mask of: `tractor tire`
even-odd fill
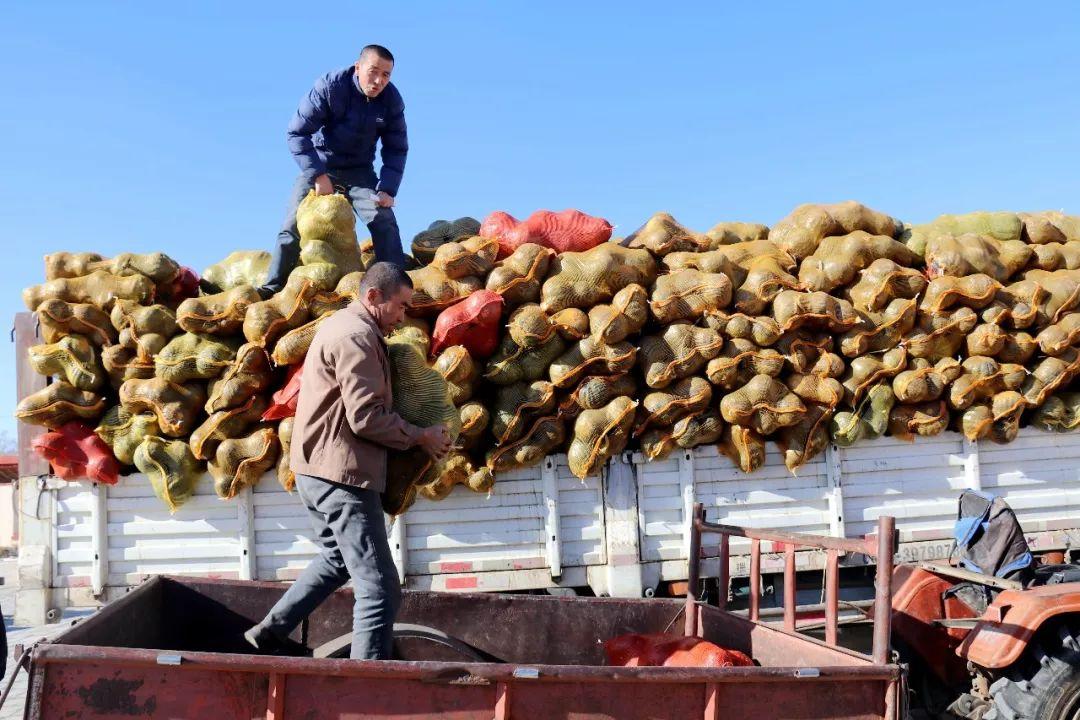
[[[1033,670],[1017,672],[1014,677],[1003,677],[990,686],[993,704],[982,720],[1080,720],[1080,651],[1064,648],[1052,655],[1041,654],[1036,647],[1034,653],[1029,650]]]

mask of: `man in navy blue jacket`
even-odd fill
[[[390,51],[380,45],[367,45],[353,66],[325,74],[302,101],[288,128],[288,146],[301,170],[289,200],[287,213],[270,266],[267,283],[259,291],[265,297],[280,291],[299,260],[300,249],[296,218],[297,206],[312,188],[320,195],[339,191],[349,196],[358,217],[369,227],[377,260],[404,266],[404,255],[393,207],[404,170],[408,149],[403,99],[390,80],[395,61]],[[378,177],[374,169],[375,147],[380,140],[382,166]]]

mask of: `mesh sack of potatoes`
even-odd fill
[[[125,381],[132,379],[148,379],[154,376],[155,369],[153,356],[140,350],[128,348],[120,345],[112,345],[102,349],[101,356],[102,364],[109,378],[110,384],[114,390],[118,390]]]
[[[109,485],[117,484],[120,467],[111,450],[93,431],[89,424],[82,422],[70,422],[56,429],[35,436],[31,442],[31,449],[48,463],[53,474],[64,480],[77,480],[85,478],[93,482]]]
[[[471,450],[477,447],[483,438],[491,422],[490,412],[484,404],[476,401],[471,401],[459,406],[460,429],[457,445],[463,450]]]
[[[460,345],[455,345],[445,349],[438,357],[433,365],[434,369],[440,373],[446,381],[452,403],[457,406],[461,406],[472,398],[476,390],[480,374],[480,368],[466,348]]]
[[[582,410],[602,408],[619,396],[634,397],[638,387],[633,377],[629,373],[620,375],[593,375],[582,378],[574,388],[559,400],[558,416],[567,419],[576,418]]]
[[[549,365],[549,377],[555,388],[566,389],[576,385],[585,375],[621,375],[632,369],[637,359],[637,348],[627,340],[610,345],[603,343],[597,337],[589,336],[572,345]]]
[[[716,357],[723,347],[723,340],[716,331],[685,324],[675,324],[667,327],[659,334],[642,337],[640,341],[639,362],[644,373],[645,382],[650,388],[663,389],[675,381],[698,373],[708,361]]]
[[[144,357],[156,355],[180,330],[176,320],[175,311],[161,304],[141,305],[131,300],[117,300],[110,313],[110,320],[118,335],[118,344],[124,347],[138,350]]]
[[[940,400],[947,387],[965,371],[957,359],[949,357],[932,364],[927,360],[915,358],[910,361],[909,368],[897,374],[892,381],[893,392],[899,403],[906,404],[917,404]]]
[[[791,473],[795,473],[801,467],[825,450],[829,442],[829,424],[835,411],[832,407],[809,404],[807,413],[797,424],[782,429],[779,434],[778,443],[783,454],[785,465]]]
[[[448,496],[456,486],[462,486],[476,493],[489,493],[495,485],[495,477],[489,468],[483,465],[477,466],[470,457],[462,453],[450,453],[443,462],[441,473],[433,479],[418,485],[418,495],[431,500],[441,500]]]
[[[988,275],[1000,282],[1005,282],[1027,266],[1033,255],[1031,247],[1019,240],[1000,241],[988,236],[970,233],[961,235],[945,235],[932,238],[926,243],[925,260],[928,276],[949,275],[959,277],[980,273]]]
[[[659,323],[666,324],[682,321],[696,321],[707,313],[723,310],[730,303],[732,295],[732,284],[726,275],[719,273],[706,273],[691,269],[686,269],[658,277],[653,288],[649,306],[653,316]]]
[[[419,316],[435,315],[449,307],[463,300],[475,291],[483,288],[483,282],[479,277],[467,276],[455,279],[448,277],[442,269],[434,266],[426,266],[419,269],[407,271],[414,285],[414,291],[410,313]]]
[[[767,316],[752,316],[737,312],[733,313],[722,311],[708,311],[704,316],[703,320],[706,326],[716,331],[726,338],[747,340],[760,347],[768,347],[773,345],[782,337],[783,333],[775,319]]]
[[[611,300],[618,291],[630,284],[651,285],[656,278],[657,270],[656,261],[647,250],[624,248],[614,243],[604,243],[586,251],[565,253],[553,259],[547,280],[543,284],[541,294],[541,306],[544,311],[553,314],[568,308],[590,308],[597,304]]]
[[[728,276],[734,289],[733,293],[734,307],[738,312],[754,315],[763,315],[769,304],[781,290],[799,288],[799,281],[792,273],[797,267],[795,259],[769,241],[750,241],[722,247],[716,250],[702,253],[673,253],[664,259],[664,264],[669,273],[688,268],[708,273],[719,273]]]
[[[1004,350],[1006,341],[1010,333],[993,323],[983,323],[975,327],[965,340],[967,356],[981,356],[996,357]]]
[[[734,390],[746,384],[753,376],[762,374],[777,378],[785,367],[785,359],[777,350],[770,348],[761,348],[749,340],[733,338],[724,344],[718,355],[709,361],[705,368],[705,375],[711,383],[725,390]]]
[[[485,277],[494,267],[499,248],[497,239],[478,236],[473,236],[459,241],[451,241],[438,248],[430,265],[439,269],[450,279],[458,279],[470,276]]]
[[[1005,335],[1004,344],[995,357],[1001,362],[1016,363],[1026,365],[1038,350],[1038,346],[1034,338],[1028,333],[1020,331],[1014,331]]]
[[[808,293],[791,290],[784,290],[777,294],[773,301],[773,317],[784,332],[804,327],[825,329],[834,332],[845,332],[862,322],[850,302],[841,298],[836,298],[822,291]]]
[[[1032,270],[1024,274],[1024,280],[1016,285],[1034,284],[1039,290],[1038,294],[1032,296],[1039,298],[1035,305],[1035,327],[1040,329],[1059,322],[1066,314],[1080,307],[1080,271],[1070,270],[1060,270],[1052,272]]]
[[[962,372],[951,384],[946,399],[953,410],[965,410],[978,401],[991,398],[998,393],[1008,390],[1018,390],[1024,383],[1028,371],[1021,365],[1005,363],[999,363],[991,357],[973,356],[965,359],[961,364]]]
[[[934,363],[944,358],[956,356],[965,342],[967,334],[971,332],[978,323],[979,317],[971,308],[961,307],[954,310],[936,314],[918,313],[915,328],[901,341],[901,346],[907,349],[912,357],[926,359]]]
[[[828,408],[835,408],[844,400],[845,394],[843,386],[837,378],[810,373],[811,374],[790,373],[783,381],[792,392],[806,403]]]
[[[567,451],[567,459],[570,470],[576,476],[583,479],[588,476],[597,474],[610,457],[622,451],[625,447],[630,436],[635,414],[637,403],[628,397],[622,396],[616,398],[603,408],[583,411],[575,420],[572,438]]]
[[[317,318],[344,308],[353,301],[359,299],[359,287],[364,275],[364,271],[355,271],[342,276],[333,291],[320,291],[315,294],[310,303],[310,313],[312,318]]]
[[[294,492],[296,479],[290,465],[290,454],[292,434],[295,417],[288,417],[280,421],[277,429],[280,452],[276,468],[276,474],[279,484],[289,493]]]
[[[781,354],[795,372],[808,373],[824,355],[831,354],[834,348],[834,340],[831,334],[809,329],[802,329],[785,333],[775,345],[776,350]]]
[[[1074,348],[1070,348],[1058,356],[1043,358],[1036,363],[1020,389],[1029,407],[1038,408],[1055,392],[1067,388],[1080,372],[1080,353]]]
[[[666,390],[649,392],[643,398],[636,427],[635,434],[640,434],[651,427],[671,426],[684,417],[704,411],[713,403],[713,391],[709,382],[699,377],[690,377],[678,381]]]
[[[898,238],[917,254],[923,257],[929,240],[942,236],[958,236],[966,234],[974,234],[988,237],[1000,241],[1015,241],[1021,239],[1023,227],[1021,220],[1014,212],[985,212],[982,211],[958,215],[945,214],[928,223],[905,229]]]
[[[427,356],[429,353],[431,340],[429,323],[424,319],[407,316],[392,330],[390,336],[399,340],[406,340],[414,344]]]
[[[770,230],[768,239],[800,261],[814,253],[824,238],[863,231],[872,235],[897,236],[902,228],[901,222],[851,200],[833,204],[804,204],[797,207],[787,216],[778,222]]]
[[[76,420],[93,420],[101,416],[105,409],[105,401],[102,396],[91,391],[78,389],[63,380],[52,382],[44,388],[25,397],[18,403],[14,414],[17,419],[28,424],[56,428],[68,422]]]
[[[1044,430],[1062,432],[1070,431],[1080,427],[1080,392],[1061,392],[1047,398],[1044,403],[1033,411],[1031,421],[1032,425]]]
[[[106,379],[106,374],[98,354],[97,348],[85,337],[77,335],[68,335],[57,342],[33,346],[28,351],[28,360],[35,372],[47,376],[58,376],[77,389],[92,391],[102,387]]]
[[[642,451],[648,460],[661,460],[677,449],[689,449],[705,444],[716,442],[721,436],[724,426],[722,419],[715,408],[709,408],[694,415],[682,418],[669,427],[658,426],[644,432],[640,439]]]
[[[75,253],[60,252],[45,255],[46,280],[82,277],[97,272],[103,272],[122,277],[139,276],[147,277],[154,285],[165,285],[174,280],[180,272],[180,266],[165,254],[159,252],[146,254],[122,253],[108,260],[94,253]]]
[[[219,377],[231,366],[242,343],[240,338],[219,338],[188,333],[184,333],[173,338],[155,357],[155,372],[157,376],[170,382],[180,384],[193,380],[205,380]]]
[[[589,336],[589,319],[585,311],[578,308],[568,308],[550,315],[550,320],[559,336],[567,342],[575,342]]]
[[[1029,269],[1038,269],[1048,271],[1052,271],[1060,269],[1080,269],[1080,241],[1072,241],[1065,243],[1049,243],[1041,245],[1031,245],[1033,256],[1028,266]]]
[[[1007,443],[1012,441],[1018,433],[1021,416],[1026,408],[1026,403],[1019,391],[1007,390],[995,394],[990,398],[981,400],[965,410],[957,419],[957,429],[964,434],[967,439],[974,441],[989,439],[997,443]]]
[[[1064,316],[1060,321],[1041,330],[1035,338],[1039,351],[1046,355],[1053,356],[1059,355],[1080,341],[1080,313],[1071,313]]]
[[[526,303],[539,303],[541,295],[541,288],[555,253],[552,249],[532,243],[527,243],[517,248],[510,256],[498,262],[487,276],[486,289],[497,293],[503,297],[506,308],[510,309]]]
[[[265,391],[270,385],[272,378],[272,370],[265,350],[257,345],[248,342],[238,349],[235,360],[225,371],[220,378],[211,381],[208,386],[208,398],[205,408],[207,413],[212,413],[241,405],[250,398]]]
[[[499,332],[504,302],[501,296],[489,290],[477,290],[464,300],[440,313],[433,327],[431,353],[438,353],[448,346],[463,345],[475,358],[484,359],[490,356],[498,346]]]
[[[275,366],[279,367],[299,364],[303,362],[319,328],[326,319],[331,317],[333,313],[326,313],[282,335],[274,345],[273,350],[270,356]]]
[[[125,465],[133,465],[135,451],[146,437],[160,434],[156,416],[149,412],[134,413],[118,405],[107,410],[94,430],[99,438],[109,446],[117,460]]]
[[[214,457],[208,464],[208,469],[214,481],[214,488],[220,498],[227,499],[234,498],[244,487],[253,487],[265,473],[275,466],[279,458],[281,449],[276,430],[268,426],[256,430],[245,437],[225,439],[218,446]]]
[[[491,427],[496,445],[503,445],[514,441],[523,436],[537,418],[551,414],[556,405],[556,396],[554,384],[539,380],[529,383],[521,382],[499,387],[496,391],[492,407],[492,416]]]
[[[649,318],[649,297],[647,291],[641,285],[631,284],[620,290],[614,296],[610,304],[602,304],[594,306],[588,312],[590,334],[601,342],[609,345],[621,342],[630,336],[639,333]]]
[[[487,454],[486,461],[488,468],[497,473],[504,472],[517,468],[528,467],[539,463],[544,457],[560,448],[566,440],[566,430],[564,420],[557,416],[547,416],[536,420],[522,438],[514,442],[491,450]]]
[[[134,379],[126,381],[120,388],[119,398],[122,406],[132,413],[149,412],[155,414],[161,433],[173,437],[180,437],[188,435],[193,431],[206,401],[205,385],[198,383],[175,384],[158,377],[148,379]]]
[[[940,314],[956,307],[966,307],[976,310],[981,310],[992,303],[1001,287],[1000,283],[988,275],[979,273],[963,277],[941,276],[933,278],[928,284],[920,302],[920,311],[932,314]]]
[[[320,195],[311,189],[298,205],[296,215],[297,229],[302,241],[306,239],[317,239],[340,245],[356,242],[355,227],[355,215],[348,197],[338,193]]]
[[[54,343],[69,335],[82,335],[99,347],[111,345],[117,341],[118,335],[107,313],[93,305],[85,303],[70,303],[62,300],[52,299],[41,303],[36,310],[36,316],[40,324],[43,339],[48,343]]]
[[[268,277],[271,254],[263,249],[255,251],[233,251],[222,260],[206,268],[202,273],[202,278],[213,285],[225,291],[244,285],[259,287],[266,283]]]
[[[509,335],[503,337],[499,347],[485,365],[484,379],[496,385],[506,385],[525,380],[530,381],[539,379],[546,374],[556,358],[562,355],[566,348],[566,342],[556,333],[538,346],[531,348],[524,348],[517,345]]]
[[[950,416],[946,403],[942,400],[916,404],[895,404],[889,414],[889,431],[892,436],[909,441],[917,437],[930,437],[941,433],[947,428],[950,420]]]
[[[77,304],[88,303],[108,312],[117,299],[131,300],[141,304],[149,303],[154,296],[155,288],[153,281],[143,275],[119,276],[99,270],[85,276],[51,280],[39,285],[26,288],[22,294],[25,305],[31,312],[47,300],[54,299]]]
[[[243,322],[243,333],[247,341],[263,347],[271,346],[283,334],[304,324],[310,320],[312,303],[318,291],[317,287],[304,278],[290,276],[284,288],[268,300],[255,303],[249,306]]]
[[[537,304],[527,304],[521,306],[512,312],[507,323],[507,335],[518,347],[526,349],[535,349],[545,344],[556,336],[557,330],[552,320]]]
[[[751,473],[764,465],[766,458],[765,440],[761,435],[749,427],[731,424],[724,428],[718,446],[719,451],[728,457],[745,473]]]
[[[853,359],[849,364],[842,379],[842,384],[845,389],[845,400],[851,408],[856,408],[868,389],[877,384],[891,379],[907,368],[909,357],[905,348],[901,347],[890,350],[879,356],[861,356]]]
[[[293,269],[289,277],[306,280],[316,287],[320,292],[331,292],[345,275],[364,270],[364,265],[361,260],[358,246],[342,248],[323,240],[306,240],[302,238],[301,242],[300,265]]]
[[[894,299],[882,312],[858,312],[861,324],[844,333],[840,338],[840,350],[843,355],[851,357],[869,353],[882,352],[897,346],[903,337],[913,329],[917,314],[917,299]]]
[[[767,240],[769,231],[768,226],[755,223],[732,221],[725,221],[717,223],[704,233],[710,242],[710,249],[733,244],[761,240]]]
[[[681,224],[668,212],[658,212],[649,218],[644,225],[626,238],[622,243],[625,247],[646,249],[656,256],[661,257],[673,252],[702,252],[710,249],[713,240],[703,234],[692,231]]]
[[[901,265],[889,258],[880,258],[873,261],[865,270],[861,271],[858,281],[845,290],[845,296],[857,310],[868,311],[881,311],[894,299],[909,299],[919,297],[927,287],[927,278],[918,270]]]
[[[193,454],[201,460],[212,460],[219,444],[225,440],[241,437],[251,427],[260,422],[263,414],[269,407],[269,402],[262,394],[250,398],[239,406],[215,412],[205,419],[191,434],[189,443]]]
[[[178,307],[176,313],[176,322],[183,330],[193,333],[223,335],[234,335],[240,333],[249,306],[262,300],[252,285],[239,285],[223,292],[184,300]]]
[[[1080,241],[1080,216],[1066,215],[1059,211],[1046,211],[1031,213],[1017,213],[1023,228],[1022,239],[1026,242],[1039,245],[1051,243],[1064,243]]]
[[[91,266],[105,262],[106,258],[98,253],[86,252],[58,252],[45,255],[44,259],[45,277],[46,281],[57,279],[64,279],[85,276],[92,272]]]
[[[813,253],[802,261],[799,268],[799,281],[807,290],[831,292],[852,282],[860,271],[867,268],[876,260],[887,259],[908,267],[916,265],[920,259],[908,247],[889,236],[868,234],[862,230],[845,235],[824,238]]]
[[[204,464],[196,459],[185,442],[181,440],[170,440],[155,436],[147,436],[134,452],[134,463],[139,470],[146,475],[156,496],[174,513],[194,495],[194,489],[204,470]]]
[[[839,411],[833,417],[831,423],[831,434],[835,444],[845,447],[852,445],[858,441],[876,438],[884,434],[888,428],[890,413],[896,401],[891,386],[886,382],[872,386],[853,411]]]
[[[807,411],[803,401],[779,380],[766,375],[757,375],[741,388],[727,394],[721,399],[720,408],[724,420],[732,424],[748,427],[766,437],[781,428],[796,424],[804,417]]]
[[[438,220],[434,221],[424,230],[414,236],[411,245],[411,252],[414,258],[423,265],[431,264],[437,250],[444,244],[479,234],[481,223],[472,217],[461,217],[454,221]]]

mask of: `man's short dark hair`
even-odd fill
[[[373,288],[377,289],[384,300],[393,296],[403,287],[413,288],[413,282],[403,268],[391,262],[375,262],[364,274],[360,283],[359,292],[361,297],[365,296],[368,289]]]
[[[394,63],[395,61],[393,54],[385,47],[377,44],[370,44],[363,48],[360,54],[361,59],[369,52],[375,53],[380,59]]]

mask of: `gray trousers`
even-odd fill
[[[296,488],[310,515],[320,551],[260,624],[282,637],[286,636],[331,594],[352,578],[355,597],[351,657],[355,659],[391,659],[393,622],[400,603],[401,593],[397,570],[389,548],[380,497],[377,492],[329,482],[305,475],[296,475]]]

